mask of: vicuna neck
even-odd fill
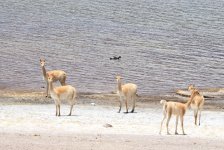
[[[122,85],[121,80],[118,80],[117,83],[117,87],[119,92],[122,92]]]
[[[193,100],[193,99],[196,95],[200,95],[198,91],[197,90],[193,90],[195,91],[192,91],[190,99]]]
[[[198,94],[200,93],[197,91],[192,91],[192,93],[190,99],[187,101],[186,106],[189,107],[194,97]]]
[[[54,91],[53,88],[53,82],[49,82],[48,85],[49,83],[49,89],[52,93]]]
[[[185,104],[187,108],[190,106],[192,100],[190,98]]]
[[[45,79],[47,78],[46,71],[45,67],[43,65],[42,68],[42,72]]]

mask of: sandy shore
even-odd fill
[[[66,116],[69,112],[69,106],[64,103],[61,107],[61,117],[55,117],[55,106],[52,100],[44,98],[40,93],[24,92],[16,92],[12,93],[2,92],[0,99],[0,149],[110,149],[181,149],[224,149],[223,139],[224,141],[224,118],[223,105],[207,104],[202,114],[202,126],[195,126],[193,123],[193,113],[191,109],[186,113],[185,120],[185,131],[187,135],[181,135],[180,125],[179,130],[180,135],[174,135],[168,136],[165,132],[165,124],[162,135],[158,135],[160,123],[162,117],[162,107],[158,103],[160,98],[181,100],[181,98],[169,96],[149,97],[140,97],[137,104],[136,113],[129,114],[117,113],[118,108],[116,98],[113,94],[87,94],[79,96],[79,102],[74,108],[72,116]],[[170,132],[174,133],[175,118],[170,121]],[[108,128],[108,124],[112,126]]]
[[[26,150],[30,149],[37,150],[49,150],[53,149],[58,150],[72,150],[76,149],[81,150],[116,150],[126,150],[124,149],[133,150],[156,150],[154,149],[163,150],[171,149],[174,150],[214,150],[212,149],[219,150],[223,150],[224,145],[222,140],[218,140],[193,138],[176,136],[161,136],[139,135],[110,135],[100,134],[96,135],[90,134],[91,135],[81,134],[82,135],[76,134],[71,136],[65,135],[54,136],[50,135],[45,135],[15,134],[0,134],[0,149],[6,149],[15,150],[21,149]]]

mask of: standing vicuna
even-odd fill
[[[75,105],[76,100],[77,92],[76,94],[76,89],[70,85],[66,85],[54,88],[53,85],[53,78],[54,78],[50,73],[48,77],[48,78],[50,94],[51,96],[54,100],[56,107],[56,116],[60,116],[60,108],[61,100],[67,100],[69,103],[71,107],[70,106],[70,111],[69,116],[71,116],[73,107],[74,103]]]
[[[161,135],[162,127],[163,123],[167,116],[166,128],[167,130],[167,134],[170,134],[168,128],[169,122],[172,115],[176,115],[176,123],[175,134],[178,134],[177,130],[178,122],[179,117],[180,117],[182,130],[183,134],[184,135],[185,135],[183,123],[184,119],[184,116],[191,103],[193,98],[194,98],[197,93],[195,93],[193,92],[189,100],[185,103],[175,102],[171,101],[167,102],[166,100],[161,100],[160,103],[163,104],[163,112],[164,118],[162,120],[160,130],[159,134],[160,133]]]
[[[128,112],[128,100],[132,100],[133,104],[132,106],[132,110],[131,113],[133,113],[135,109],[136,98],[137,94],[136,96],[137,92],[137,85],[133,84],[134,83],[129,83],[122,85],[121,78],[122,80],[121,76],[116,76],[117,83],[118,93],[120,97],[120,107],[118,113],[120,113],[122,105],[123,97],[125,98],[126,112],[127,114]]]
[[[191,93],[192,96],[193,93],[196,94],[192,100],[191,107],[194,111],[195,125],[197,125],[197,118],[200,118],[199,119],[199,125],[200,127],[201,114],[202,108],[203,110],[204,103],[205,99],[204,101],[204,96],[201,94],[199,92],[193,85],[190,85],[188,88],[188,89]],[[198,117],[198,113],[199,113],[199,117]]]
[[[49,90],[48,77],[50,73],[53,77],[53,82],[59,81],[61,84],[61,85],[65,85],[66,75],[66,73],[64,71],[60,70],[58,70],[46,71],[45,66],[45,61],[44,59],[40,59],[40,66],[41,66],[44,79],[45,80],[47,84],[46,91],[46,97],[48,97],[49,92],[48,92]]]

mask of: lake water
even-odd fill
[[[138,84],[138,94],[154,94],[171,92],[179,88],[185,88],[192,83],[201,88],[214,87],[224,87],[224,1],[220,0],[215,1],[211,0],[172,0],[168,1],[164,0],[82,0],[9,0],[0,2],[0,87],[10,89],[25,89],[44,90],[40,88],[46,84],[43,80],[39,62],[39,58],[46,58],[46,70],[60,69],[65,71],[68,75],[67,83],[73,85],[81,92],[109,92],[114,91],[116,86],[115,75],[118,74],[122,75],[125,83],[132,82]],[[122,56],[121,60],[110,60],[109,58],[115,56]]]

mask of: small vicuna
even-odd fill
[[[193,98],[195,97],[197,93],[192,93],[191,97],[189,99],[186,103],[176,102],[171,101],[167,102],[166,100],[161,100],[160,103],[163,104],[163,118],[161,122],[160,130],[159,134],[161,134],[163,122],[167,117],[166,126],[168,136],[170,133],[169,134],[169,130],[168,128],[170,119],[172,115],[175,115],[176,117],[176,123],[175,130],[175,134],[178,134],[177,130],[178,122],[179,117],[181,121],[181,124],[183,135],[185,135],[183,121],[184,123],[184,116],[191,103]]]
[[[51,98],[53,98],[56,106],[56,116],[60,116],[61,114],[60,115],[60,110],[61,100],[67,100],[71,107],[70,106],[70,111],[69,116],[71,116],[72,112],[73,106],[76,102],[77,93],[75,88],[70,85],[66,85],[58,87],[53,88],[53,76],[50,74],[49,73],[48,79],[49,87]]]
[[[131,113],[133,113],[135,109],[135,106],[137,94],[137,85],[132,83],[129,83],[122,85],[121,78],[122,80],[121,76],[116,76],[117,84],[118,92],[120,99],[120,107],[118,113],[120,113],[122,105],[123,97],[125,98],[126,112],[127,114],[128,112],[128,101],[132,100],[132,108]]]
[[[199,120],[198,126],[199,125],[200,127],[201,121],[201,112],[203,108],[205,102],[204,97],[202,94],[200,94],[198,90],[192,85],[191,84],[188,88],[188,89],[191,93],[192,96],[194,94],[195,95],[193,99],[192,100],[191,105],[191,109],[195,110],[194,111],[195,125],[197,125],[197,120]],[[199,117],[198,115],[199,113]]]

